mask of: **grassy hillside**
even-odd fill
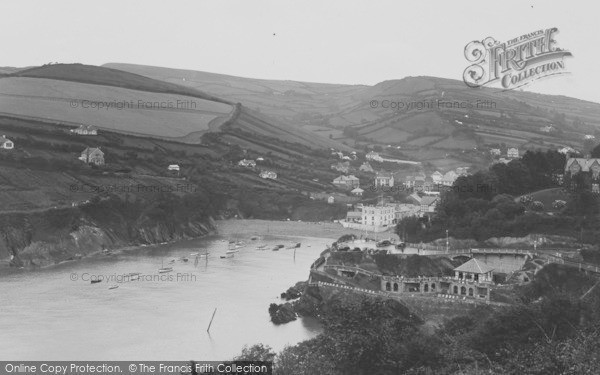
[[[104,65],[209,92],[232,101],[239,101],[249,108],[276,120],[280,129],[302,128],[312,133],[315,139],[330,139],[356,147],[390,144],[401,147],[406,158],[428,162],[434,168],[444,169],[457,165],[474,165],[482,167],[489,163],[488,148],[518,147],[522,149],[545,149],[569,146],[582,149],[585,134],[595,134],[600,138],[600,104],[561,96],[544,95],[520,91],[504,91],[488,88],[470,89],[462,81],[429,77],[409,77],[398,80],[385,81],[373,86],[353,85],[327,85],[313,83],[242,78],[196,71],[113,63]],[[383,108],[385,101],[403,104],[401,109]],[[550,133],[544,132],[539,128],[552,125],[556,130]],[[374,100],[376,109],[370,103]]]
[[[90,124],[99,128],[167,138],[185,138],[190,133],[208,131],[210,122],[220,119],[226,119],[232,111],[231,105],[213,101],[172,94],[164,94],[100,85],[41,78],[7,77],[0,80],[0,112],[21,116],[58,121],[71,124]]]

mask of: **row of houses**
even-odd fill
[[[354,210],[348,212],[345,220],[340,222],[344,227],[377,232],[383,231],[394,225],[404,218],[415,216],[420,217],[434,213],[439,201],[439,196],[424,196],[414,193],[409,198],[410,203],[389,203],[377,205],[357,205]]]
[[[506,157],[510,159],[520,158],[519,157],[519,152],[518,148],[508,148],[506,153]],[[501,150],[498,148],[493,148],[489,151],[492,157],[499,158],[502,154]]]

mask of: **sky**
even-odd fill
[[[570,51],[574,57],[566,59],[566,68],[571,74],[538,80],[527,87],[527,91],[570,96],[600,103],[600,72],[598,68],[600,37],[598,13],[600,6],[592,1],[577,0],[561,1],[441,1],[273,0],[116,1],[108,0],[94,2],[61,0],[56,1],[4,0],[0,3],[0,66],[31,66],[54,62],[100,65],[111,62],[129,63],[195,70],[254,78],[369,85],[383,81],[411,76],[434,76],[462,80],[463,71],[469,64],[464,56],[464,48],[470,42],[491,36],[500,41],[506,41],[535,30],[558,27],[557,46]]]

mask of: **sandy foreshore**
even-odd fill
[[[325,238],[336,240],[344,234],[354,234],[358,236],[365,235],[364,231],[354,229],[344,228],[340,223],[324,222],[319,223],[315,222],[281,221],[260,220],[252,219],[242,219],[238,220],[228,220],[216,221],[218,235],[231,236],[250,236],[254,235],[259,236],[267,235],[278,236]],[[378,236],[382,238],[395,237],[395,234],[389,233],[379,233]]]

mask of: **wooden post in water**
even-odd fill
[[[216,307],[212,315],[209,325],[207,329],[207,331],[208,333],[212,324],[212,322],[216,313],[217,308]]]

